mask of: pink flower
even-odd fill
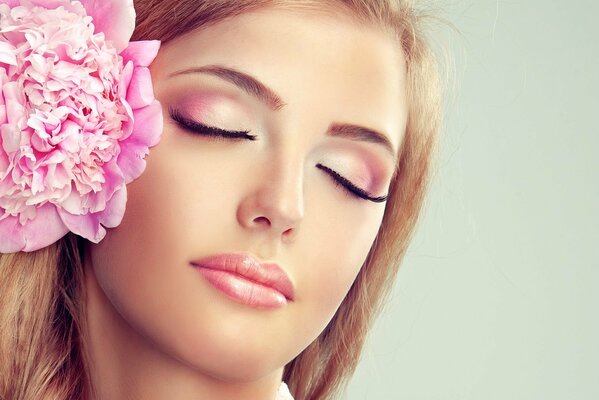
[[[123,218],[126,201],[126,184],[139,177],[145,168],[145,158],[150,148],[158,143],[162,129],[161,105],[154,98],[148,67],[158,53],[159,41],[129,42],[135,23],[133,0],[90,1],[46,0],[0,0],[0,252],[34,251],[54,243],[70,231],[96,243],[106,235],[106,228],[116,227]]]

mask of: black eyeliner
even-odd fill
[[[374,197],[370,196],[366,191],[357,187],[350,181],[335,171],[321,164],[316,164],[317,168],[321,169],[333,177],[337,183],[338,183],[351,193],[361,198],[377,203],[381,203],[387,200],[388,196]]]
[[[185,116],[175,108],[171,107],[169,109],[169,113],[172,119],[182,128],[196,134],[200,134],[217,137],[220,137],[228,139],[245,139],[253,141],[257,140],[257,136],[253,135],[250,135],[250,131],[231,131],[203,124]]]

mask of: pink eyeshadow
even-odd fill
[[[367,191],[374,194],[379,194],[386,190],[386,177],[387,173],[384,162],[380,161],[373,151],[366,149],[359,145],[342,139],[335,147],[338,149],[343,149],[349,153],[355,155],[350,159],[354,161],[340,163],[338,167],[341,168],[339,172],[346,175],[346,178],[352,180],[354,184]]]
[[[352,168],[350,171],[351,175],[350,179],[359,187],[368,191],[372,191],[374,189],[373,181],[371,177],[372,174],[366,170],[361,168]]]
[[[203,119],[212,107],[213,109],[218,101],[216,96],[204,95],[194,95],[183,99],[183,101],[179,102],[176,109],[183,111],[186,115],[195,119]]]
[[[232,122],[246,119],[247,112],[234,96],[228,95],[218,91],[210,90],[204,90],[183,97],[178,101],[174,103],[176,108],[185,115],[199,121],[208,123],[213,122],[218,123],[224,120]]]

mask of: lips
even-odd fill
[[[274,263],[261,263],[249,253],[230,253],[214,255],[190,262],[214,288],[222,292],[234,301],[258,308],[279,308],[294,300],[294,287],[289,277],[281,267]]]

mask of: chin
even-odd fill
[[[254,382],[262,379],[276,372],[287,363],[276,358],[275,349],[271,349],[270,352],[265,353],[261,351],[255,352],[245,350],[237,351],[237,346],[231,346],[233,347],[223,351],[217,351],[218,357],[208,357],[205,351],[199,351],[197,358],[190,353],[183,361],[193,369],[201,373],[212,377],[221,381],[242,383],[245,382]]]
[[[221,331],[217,337],[207,337],[205,330],[202,335],[192,337],[188,336],[184,338],[180,336],[176,339],[176,343],[167,344],[163,350],[191,369],[219,380],[230,382],[249,382],[256,381],[276,372],[287,364],[295,355],[287,349],[280,346],[285,346],[285,341],[278,341],[279,348],[271,342],[256,340],[251,335],[241,336],[242,332],[238,332],[237,337],[228,337]]]

